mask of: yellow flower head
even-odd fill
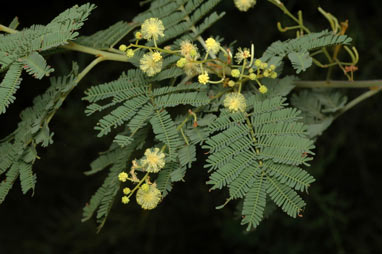
[[[141,29],[142,37],[148,40],[155,39],[153,40],[158,40],[159,36],[163,37],[164,35],[164,27],[162,21],[157,18],[149,18],[144,21],[141,27]]]
[[[197,47],[188,40],[185,40],[180,43],[181,50],[180,48],[181,53],[184,57],[191,58],[196,56],[197,54]]]
[[[121,172],[118,176],[119,181],[123,182],[127,182],[126,181],[128,177],[128,174],[125,172]]]
[[[207,51],[213,54],[215,54],[219,52],[220,48],[220,43],[216,41],[216,40],[211,37],[206,40],[206,45]]]
[[[138,40],[142,39],[142,33],[138,31],[138,32],[135,33],[135,38]]]
[[[245,12],[249,10],[248,9],[252,7],[256,4],[256,0],[234,0],[234,3],[237,8],[241,11]]]
[[[262,85],[259,87],[259,92],[263,94],[267,93],[268,90],[266,86]]]
[[[130,188],[127,187],[123,189],[123,193],[126,195],[127,195],[131,192]]]
[[[278,75],[276,72],[272,72],[271,74],[271,78],[274,79],[276,79]]]
[[[144,54],[142,58],[140,60],[140,69],[144,72],[149,76],[153,76],[161,71],[163,62],[162,60],[156,61],[154,61],[158,59],[154,59],[155,57],[153,52],[149,52],[149,53]]]
[[[268,66],[268,64],[263,62],[262,64],[261,62],[260,68],[262,69],[266,69]]]
[[[249,76],[250,81],[251,80],[255,80],[257,77],[258,76],[254,73],[251,73]]]
[[[209,81],[209,76],[207,72],[203,73],[205,74],[200,74],[198,77],[198,79],[199,83],[203,84],[207,84]]]
[[[145,153],[145,157],[141,160],[142,165],[145,169],[148,172],[152,173],[156,173],[158,172],[164,167],[165,163],[165,154],[162,152],[161,152],[159,148],[155,148],[153,149],[146,149]]]
[[[132,58],[133,57],[135,53],[133,49],[129,49],[126,51],[126,55],[128,58]]]
[[[128,204],[130,200],[129,199],[127,196],[123,196],[121,201],[122,201],[123,204]]]
[[[178,66],[176,67],[183,68],[184,67],[187,61],[186,58],[182,58],[178,60],[176,64]]]
[[[227,94],[224,100],[224,106],[230,110],[231,112],[235,112],[239,111],[244,112],[246,108],[246,102],[245,97],[240,93],[235,93],[237,92],[233,93]]]
[[[236,60],[236,61],[239,65],[243,60],[248,58],[252,56],[251,55],[250,52],[248,48],[244,48],[244,49],[239,48],[238,51],[235,56]]]
[[[233,69],[231,72],[232,77],[236,77],[236,78],[240,76],[240,71],[237,69]]]
[[[162,197],[160,191],[157,189],[156,184],[150,184],[148,188],[148,189],[139,188],[136,195],[136,200],[139,205],[144,209],[150,210],[155,208],[158,204],[160,201]]]
[[[152,56],[153,56],[153,60],[156,62],[158,62],[162,60],[162,57],[160,53],[158,52],[154,52]]]
[[[125,44],[121,44],[119,47],[119,50],[124,52],[125,50],[126,52],[127,46]]]
[[[235,86],[235,82],[232,80],[231,79],[228,83],[229,88],[230,87],[234,87]]]
[[[255,66],[260,67],[262,65],[262,61],[260,59],[256,59],[255,62]]]

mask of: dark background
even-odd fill
[[[150,212],[143,211],[133,202],[127,207],[117,201],[103,230],[97,235],[95,221],[80,223],[82,208],[105,177],[105,172],[87,178],[83,173],[99,151],[106,149],[111,140],[107,138],[98,139],[93,128],[98,116],[88,118],[83,114],[86,104],[80,99],[87,87],[117,78],[120,72],[129,67],[116,63],[103,63],[95,68],[89,77],[85,78],[74,91],[51,123],[51,129],[55,132],[53,145],[39,151],[41,159],[33,166],[38,178],[35,196],[22,196],[19,184],[15,184],[9,195],[0,208],[0,254],[23,253],[217,253],[225,252],[240,253],[382,253],[381,185],[382,175],[381,147],[382,143],[381,94],[377,95],[348,112],[335,122],[323,136],[318,139],[315,158],[309,171],[317,180],[304,197],[308,204],[302,218],[292,219],[278,209],[253,232],[245,232],[235,212],[235,204],[231,204],[222,210],[215,210],[225,199],[226,191],[209,193],[205,184],[208,174],[199,163],[189,170],[184,183],[175,184],[174,189],[158,208]],[[285,2],[291,11],[303,10],[306,23],[312,30],[319,31],[327,26],[326,20],[315,10],[319,6],[336,15],[341,21],[349,18],[350,26],[348,31],[359,51],[361,58],[356,79],[374,79],[381,78],[382,43],[380,29],[382,10],[379,0],[359,1],[304,1],[290,0]],[[280,11],[263,0],[259,0],[255,8],[246,13],[237,11],[231,0],[223,0],[218,8],[227,12],[226,16],[204,35],[221,35],[227,44],[236,39],[238,46],[249,46],[250,41],[255,43],[257,56],[273,41],[287,38],[287,34],[280,34],[276,28],[276,21],[289,22]],[[0,8],[0,24],[8,24],[17,14],[23,28],[36,23],[46,24],[60,12],[83,1],[31,1],[20,3],[15,1]],[[145,8],[139,6],[138,1],[94,1],[98,6],[82,29],[83,34],[88,34],[107,27],[119,20],[130,20]],[[48,84],[47,80],[38,82],[23,74],[24,81],[15,101],[5,115],[0,115],[0,137],[7,135],[16,127],[20,110],[31,104],[33,96],[43,92]],[[89,57],[75,53],[50,59],[49,63],[55,67],[58,73],[66,71],[73,56],[84,66],[89,61]],[[323,79],[326,73],[313,68],[302,76],[307,79]],[[361,93],[358,89],[347,92],[350,99]],[[337,71],[337,79],[344,78]]]

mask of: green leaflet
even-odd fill
[[[54,69],[47,65],[47,64],[44,58],[39,54],[33,51],[30,55],[22,59],[23,65],[24,63],[24,68],[28,74],[29,74],[38,79],[41,79],[45,76],[49,76],[50,73],[54,71]]]
[[[48,75],[55,70],[46,64],[46,60],[38,53],[64,45],[78,36],[77,30],[81,28],[84,22],[95,7],[93,4],[86,4],[79,6],[75,6],[65,11],[52,20],[47,26],[39,25],[35,25],[15,33],[0,36],[0,62],[2,71],[9,68],[7,73],[0,86],[0,114],[6,112],[6,107],[15,100],[14,94],[20,85],[21,66],[23,66],[27,73],[38,79]],[[17,26],[15,22],[14,26]]]
[[[184,144],[184,143],[180,137],[178,132],[177,132],[175,124],[166,110],[156,111],[154,117],[150,121],[152,127],[157,139],[167,145],[168,151],[168,161],[176,161],[177,157],[177,149]]]
[[[2,203],[19,175],[23,194],[25,194],[31,189],[33,194],[36,182],[36,176],[32,170],[34,163],[38,157],[36,149],[36,145],[47,146],[53,142],[52,138],[53,134],[50,132],[47,119],[50,113],[60,107],[62,102],[59,100],[63,94],[76,85],[75,77],[77,76],[78,67],[74,63],[72,72],[67,76],[56,78],[51,78],[51,84],[47,90],[41,95],[36,97],[33,102],[33,106],[25,109],[20,114],[21,120],[18,124],[18,128],[0,143],[0,174],[6,173],[6,180],[0,183],[0,203]]]
[[[287,40],[283,42],[279,41],[274,42],[267,48],[262,57],[262,61],[268,62],[278,66],[281,64],[282,59],[287,55],[291,61],[293,66],[296,70],[297,73],[304,71],[312,64],[312,59],[309,55],[308,51],[318,48],[329,46],[333,46],[338,44],[342,44],[346,45],[351,42],[351,38],[345,35],[336,35],[326,30],[321,32],[316,33],[312,33],[293,39]]]
[[[108,49],[113,47],[129,33],[139,25],[135,23],[128,23],[123,21],[119,21],[108,28],[97,32],[91,35],[87,36],[82,36],[78,38],[75,42],[85,46],[87,46],[104,50],[104,49]]]
[[[296,73],[298,74],[303,71],[304,71],[312,65],[313,61],[312,57],[310,57],[309,53],[306,51],[301,51],[299,52],[292,52],[288,54],[288,57],[291,62],[294,69],[296,69]]]
[[[250,117],[244,115],[245,123],[239,113],[231,114],[223,110],[221,114],[214,123],[211,128],[213,135],[207,139],[204,148],[209,150],[209,155],[205,166],[213,170],[207,183],[212,185],[211,189],[221,189],[228,186],[230,199],[244,198],[242,224],[248,224],[247,230],[258,226],[263,217],[267,194],[284,212],[295,218],[299,214],[305,203],[292,188],[302,191],[306,190],[314,180],[309,174],[298,166],[304,164],[311,160],[309,156],[314,146],[312,141],[306,138],[306,128],[300,121],[300,112],[294,108],[285,108],[285,99],[281,97],[265,98],[255,96],[250,99],[249,113]],[[220,130],[222,132],[214,133]]]
[[[15,63],[11,65],[4,78],[0,84],[0,114],[4,113],[6,112],[6,108],[16,99],[14,95],[19,87],[19,85],[21,82],[21,77],[22,65],[18,64],[19,63]]]

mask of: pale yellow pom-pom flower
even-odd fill
[[[149,18],[144,21],[141,27],[141,29],[142,37],[148,40],[155,39],[153,40],[158,40],[159,36],[163,37],[164,35],[164,27],[162,21],[157,18]]]
[[[131,192],[131,189],[127,187],[126,186],[123,190],[123,192],[126,196],[127,195]]]
[[[240,71],[237,69],[233,69],[231,72],[232,77],[236,77],[236,78],[240,76]]]
[[[119,50],[124,52],[125,51],[127,50],[127,46],[125,44],[121,44],[119,47]]]
[[[256,3],[256,0],[234,0],[234,3],[237,8],[241,11],[245,12],[249,10],[248,9],[252,8]]]
[[[195,57],[197,54],[197,49],[195,45],[193,44],[188,40],[185,40],[180,43],[180,52],[183,56],[188,58]]]
[[[230,111],[235,112],[239,111],[244,112],[246,108],[246,102],[245,97],[240,93],[235,93],[237,92],[233,93],[227,94],[224,100],[224,106],[230,110]]]
[[[129,49],[126,51],[126,55],[128,58],[132,58],[133,57],[135,53],[133,49]]]
[[[139,205],[144,209],[150,210],[155,208],[158,204],[162,198],[161,193],[158,189],[157,190],[156,184],[150,184],[149,186],[148,184],[148,189],[139,188],[136,195],[136,200]]]
[[[263,94],[267,93],[268,90],[266,86],[262,85],[259,87],[259,92]]]
[[[239,48],[237,53],[235,54],[235,58],[237,63],[240,64],[243,60],[248,58],[251,57],[251,54],[248,48],[244,48],[244,49]]]
[[[143,55],[143,56],[140,60],[140,69],[144,72],[149,76],[153,76],[161,71],[163,63],[163,61],[162,60],[156,61],[155,62],[154,55],[156,53],[150,52]]]
[[[128,174],[126,172],[123,172],[119,173],[118,177],[119,181],[123,182],[127,182],[126,181],[128,178]]]
[[[164,167],[165,163],[165,153],[161,152],[159,148],[156,148],[152,149],[146,149],[145,153],[145,157],[141,160],[141,163],[144,169],[148,172],[152,173],[156,173],[158,172]]]
[[[198,79],[199,83],[203,84],[207,84],[209,81],[209,76],[207,72],[203,73],[205,74],[200,74],[198,77]]]
[[[215,54],[219,52],[220,48],[220,43],[216,41],[216,40],[211,37],[206,40],[206,45],[207,51],[213,54]]]
[[[127,196],[123,196],[121,200],[123,204],[128,204],[130,200],[129,199]]]

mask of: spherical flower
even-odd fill
[[[272,71],[276,69],[276,66],[273,64],[272,63],[269,67]]]
[[[189,58],[196,56],[197,52],[197,49],[195,45],[193,44],[188,40],[185,40],[180,43],[180,51],[182,56]]]
[[[203,84],[207,84],[209,81],[209,76],[207,72],[203,73],[205,74],[200,74],[198,77],[198,79],[199,83]]]
[[[164,161],[165,155],[163,152],[161,152],[159,148],[155,148],[153,149],[146,149],[145,154],[145,156],[141,161],[143,168],[145,168],[146,171],[152,173],[156,173],[160,171],[164,166],[165,164],[165,159]]]
[[[254,64],[256,65],[254,66],[260,67],[262,63],[263,62],[259,59],[256,59]]]
[[[163,62],[162,60],[156,61],[155,60],[153,55],[154,53],[153,52],[149,52],[149,53],[144,54],[142,58],[140,60],[140,69],[144,72],[149,76],[153,76],[161,71]]]
[[[219,52],[220,48],[220,43],[216,41],[216,40],[211,37],[206,40],[206,45],[207,51],[213,54],[215,54]]]
[[[152,56],[153,56],[153,60],[156,62],[158,62],[162,60],[162,57],[160,53],[158,52],[154,52]]]
[[[138,31],[138,32],[135,33],[135,37],[138,41],[139,40],[143,38],[142,33]]]
[[[126,51],[126,55],[128,58],[132,58],[133,57],[135,53],[133,49],[129,49]]]
[[[144,209],[150,210],[155,208],[158,204],[162,198],[161,193],[158,189],[157,190],[156,184],[150,184],[148,189],[146,190],[141,188],[137,191],[136,198],[137,203]]]
[[[119,50],[124,52],[125,50],[126,52],[127,46],[125,44],[121,44],[119,47]]]
[[[260,68],[262,69],[266,69],[268,66],[268,64],[263,62],[262,64],[261,62]]]
[[[236,61],[239,65],[243,60],[248,58],[252,56],[251,55],[250,52],[248,48],[244,48],[244,49],[239,48],[238,51],[235,56],[236,60]]]
[[[266,86],[262,85],[259,87],[259,92],[263,94],[267,93],[268,90]]]
[[[128,174],[125,172],[121,172],[118,176],[119,181],[123,182],[127,182],[126,181],[128,178]]]
[[[240,71],[237,69],[233,69],[231,72],[232,77],[236,77],[236,78],[240,76]]]
[[[126,195],[127,195],[131,192],[130,188],[127,187],[123,189],[123,193]]]
[[[276,72],[272,72],[271,74],[271,78],[274,79],[276,79],[278,75],[277,74]]]
[[[157,18],[149,18],[144,21],[141,27],[141,29],[142,37],[148,40],[155,39],[153,40],[157,40],[159,37],[159,36],[163,37],[164,35],[164,27],[162,21]]]
[[[182,58],[178,60],[176,64],[178,66],[176,67],[183,68],[184,67],[187,61],[186,58]]]
[[[257,77],[258,76],[254,73],[251,73],[249,76],[250,81],[251,80],[255,80]]]
[[[130,200],[129,199],[127,196],[123,196],[121,200],[123,204],[128,204]]]
[[[253,7],[256,3],[256,0],[234,0],[234,3],[237,8],[241,11],[246,12],[249,8]]]
[[[231,79],[228,83],[228,86],[233,87],[235,86],[235,82],[232,80]]]
[[[266,69],[263,73],[264,78],[265,77],[269,77],[270,75],[269,71],[267,70]]]
[[[149,184],[145,183],[143,184],[142,184],[140,188],[144,191],[148,191],[149,189]]]
[[[245,97],[240,93],[235,93],[237,92],[233,93],[227,94],[224,100],[224,106],[230,110],[231,112],[235,112],[239,111],[244,112],[246,108],[246,102]]]

